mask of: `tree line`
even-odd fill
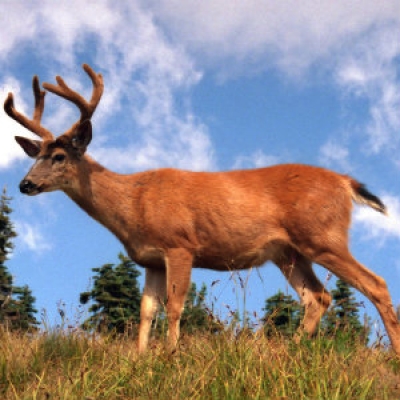
[[[89,317],[80,325],[83,330],[95,332],[136,335],[140,316],[140,307],[141,293],[138,279],[141,274],[134,262],[124,254],[119,254],[117,264],[110,263],[93,269],[93,284],[91,289],[80,294],[80,303],[88,306]],[[14,248],[13,241],[17,235],[10,217],[12,210],[10,203],[11,199],[4,188],[0,200],[0,325],[9,330],[37,330],[40,324],[36,317],[35,298],[27,285],[20,286],[14,285],[14,278],[5,265]],[[360,320],[360,307],[355,298],[353,290],[344,281],[337,279],[335,289],[331,291],[333,302],[320,323],[319,334],[327,336],[345,336],[349,339],[367,342],[369,331],[369,319],[365,315],[363,321]],[[300,325],[304,311],[300,304],[289,294],[280,291],[265,300],[261,322],[261,328],[268,337],[276,334],[291,337]],[[208,331],[217,332],[225,327],[213,314],[206,303],[207,288],[204,282],[198,290],[196,283],[191,284],[181,321],[181,331],[190,334],[199,331]],[[154,322],[153,335],[160,335],[167,330],[167,322],[162,304],[160,312]],[[397,312],[400,316],[400,307]]]
[[[35,301],[31,291],[27,285],[21,286],[14,285],[14,278],[8,270],[6,263],[14,248],[13,240],[17,235],[10,218],[12,211],[10,204],[11,198],[7,196],[5,187],[0,199],[0,325],[3,325],[6,329],[15,330],[21,330],[36,329],[39,324],[35,316],[37,312],[34,305]]]

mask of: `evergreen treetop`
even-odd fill
[[[13,211],[9,204],[11,197],[8,197],[6,193],[6,188],[3,188],[2,194],[0,198],[0,265],[3,265],[8,258],[9,254],[12,253],[14,247],[13,243],[13,239],[17,236],[10,218],[10,215]]]
[[[211,331],[213,332],[221,330],[221,325],[213,317],[210,313],[206,304],[207,288],[204,282],[198,292],[196,283],[192,282],[187,297],[181,319],[181,331],[191,334],[197,331]]]
[[[13,284],[13,277],[5,264],[14,248],[13,240],[17,235],[11,221],[10,216],[12,209],[9,204],[12,197],[8,197],[4,187],[0,200],[0,324],[5,325],[7,329],[18,330],[26,330],[34,328],[40,323],[36,319],[35,315],[37,311],[34,306],[35,300],[28,286],[18,287]]]
[[[333,301],[331,307],[323,317],[322,324],[324,334],[332,336],[345,335],[354,339],[357,338],[362,341],[367,341],[369,332],[369,329],[360,322],[359,311],[359,304],[356,300],[352,288],[344,281],[340,279],[337,279],[335,289],[331,291]]]
[[[93,329],[97,331],[102,331],[124,333],[128,323],[135,324],[139,323],[140,313],[140,307],[141,295],[138,280],[140,273],[137,269],[133,261],[128,257],[120,253],[118,256],[119,260],[119,264],[106,264],[101,267],[92,269],[95,274],[93,277],[93,287],[91,291],[81,293],[80,300],[81,304],[86,304],[90,301],[94,302],[89,306],[89,311],[92,315],[82,324],[84,329]]]
[[[263,320],[264,320],[264,331],[267,336],[271,336],[277,333],[287,336],[292,336],[298,327],[300,323],[301,314],[300,309],[300,305],[290,294],[285,294],[279,290],[276,294],[268,298],[265,303],[263,310],[265,312]]]

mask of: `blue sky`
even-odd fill
[[[43,81],[52,82],[58,73],[72,86],[88,97],[91,89],[89,80],[80,65],[85,62],[104,75],[105,93],[93,119],[94,137],[88,152],[108,168],[124,173],[165,166],[197,170],[225,170],[265,166],[277,163],[296,162],[319,165],[353,175],[383,199],[389,208],[389,218],[361,206],[354,209],[350,248],[357,259],[386,279],[395,305],[400,304],[400,81],[400,4],[397,0],[378,2],[374,0],[354,1],[278,1],[180,1],[176,0],[115,2],[107,1],[44,1],[38,2],[4,1],[0,18],[0,98],[5,99],[9,90],[15,94],[17,108],[30,115],[33,103],[31,80],[35,73]],[[8,266],[17,284],[28,284],[37,298],[37,308],[46,310],[51,324],[57,322],[57,304],[63,302],[71,319],[79,303],[79,293],[90,288],[91,268],[115,261],[122,247],[112,235],[86,215],[62,193],[45,194],[32,198],[19,194],[18,185],[32,163],[14,142],[14,135],[31,135],[1,111],[0,186],[5,186],[12,197],[13,217],[18,234],[15,251]],[[225,314],[227,303],[232,308],[242,307],[245,295],[247,311],[259,313],[265,299],[279,289],[292,293],[276,268],[270,264],[258,271],[251,271],[245,293],[241,291],[238,276],[196,270],[192,278],[199,284],[220,280],[209,292],[209,302],[216,302],[217,313]],[[42,123],[56,134],[64,132],[77,118],[77,110],[49,93]],[[366,305],[366,311],[376,319],[376,312],[366,299],[359,295]],[[321,280],[326,281],[327,271],[318,269]],[[328,288],[335,286],[332,278],[327,283]]]

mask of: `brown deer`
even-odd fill
[[[17,136],[16,140],[28,156],[37,160],[20,185],[21,192],[28,195],[57,190],[62,190],[85,211],[117,236],[132,259],[146,269],[145,285],[142,299],[138,346],[139,353],[146,350],[152,321],[160,301],[165,299],[169,326],[168,346],[173,350],[178,342],[180,318],[191,278],[191,269],[195,267],[227,271],[244,269],[262,265],[267,261],[275,263],[298,294],[306,310],[301,328],[311,336],[331,301],[331,297],[313,272],[312,263],[320,264],[364,294],[376,307],[383,321],[395,352],[400,356],[400,328],[385,281],[355,260],[348,249],[348,235],[353,201],[369,206],[385,214],[385,205],[355,179],[322,168],[296,164],[278,165],[266,168],[225,172],[192,172],[174,169],[161,169],[124,175],[109,171],[87,155],[86,150],[92,138],[91,118],[100,100],[103,90],[103,77],[84,64],[84,69],[92,80],[93,90],[90,102],[67,86],[61,77],[57,77],[57,85],[43,83],[45,89],[74,103],[80,110],[80,119],[65,133],[57,137],[41,125],[45,94],[41,89],[37,77],[32,78],[35,103],[33,118],[29,119],[15,109],[12,92],[8,96],[3,107],[9,116],[40,137],[41,141]]]

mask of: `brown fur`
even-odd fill
[[[385,211],[383,203],[352,178],[321,168],[296,164],[279,165],[260,169],[224,172],[192,172],[173,169],[159,169],[128,175],[123,175],[108,171],[84,153],[91,138],[91,123],[82,119],[68,132],[57,139],[49,139],[47,134],[45,142],[32,141],[25,138],[18,138],[18,142],[30,156],[36,158],[36,163],[21,183],[21,191],[33,195],[43,191],[62,190],[85,211],[115,234],[123,244],[131,258],[146,269],[146,279],[141,308],[141,320],[139,336],[139,352],[145,352],[152,319],[159,303],[166,295],[169,326],[169,346],[174,349],[179,337],[179,322],[184,302],[189,286],[192,267],[226,270],[244,269],[261,265],[270,260],[277,265],[299,295],[306,308],[302,328],[312,335],[321,317],[330,304],[331,298],[312,270],[312,262],[320,264],[359,290],[371,300],[381,315],[395,351],[400,355],[400,329],[385,282],[354,259],[348,249],[348,232],[351,218],[352,200],[366,204],[381,212]],[[7,99],[5,108],[9,115],[21,123],[20,118]],[[85,108],[85,102],[68,92],[62,96]],[[60,91],[47,83],[46,88],[60,95]],[[34,132],[36,127],[25,120],[23,124]],[[96,92],[96,75],[90,69]],[[91,98],[101,99],[97,92]]]

